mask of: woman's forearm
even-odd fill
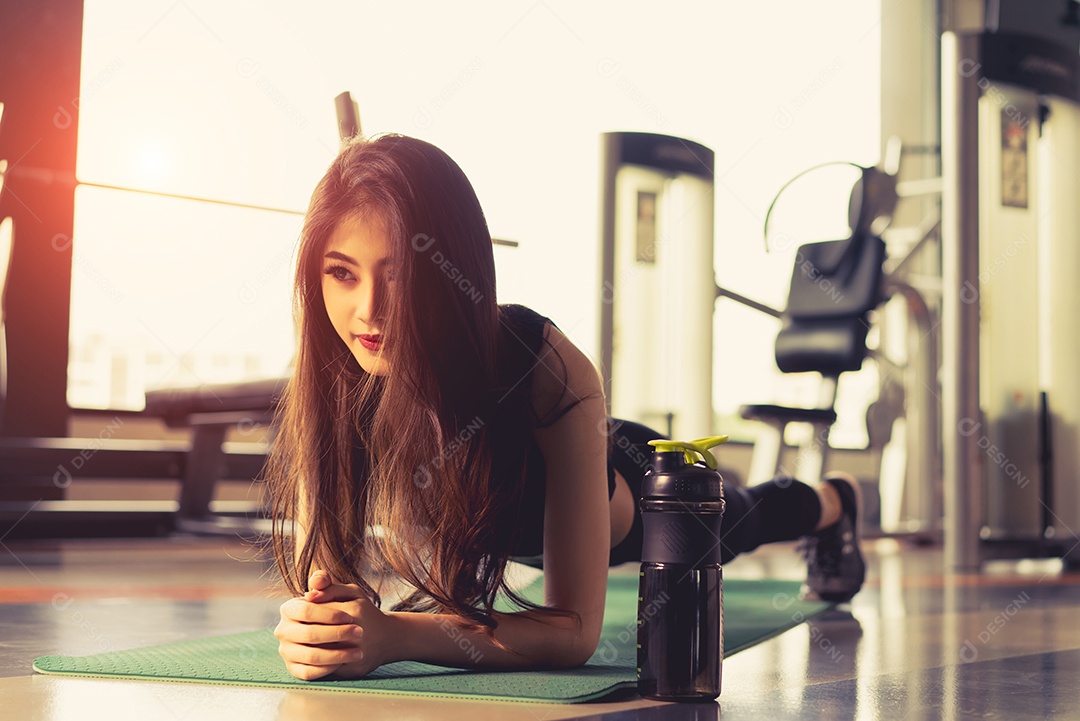
[[[596,649],[587,647],[574,619],[557,617],[532,611],[523,611],[514,613],[494,613],[498,626],[493,633],[500,643],[519,653],[515,654],[497,647],[488,635],[460,628],[460,617],[449,614],[435,614],[408,612],[389,612],[398,628],[398,643],[392,660],[410,660],[453,667],[474,668],[572,667],[584,664]]]

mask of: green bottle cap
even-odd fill
[[[718,466],[716,459],[707,449],[729,441],[729,436],[721,435],[697,439],[692,441],[684,441],[661,439],[648,441],[649,445],[655,446],[657,452],[667,452],[683,450],[688,464],[693,464],[699,460],[696,455],[712,470],[716,470]]]

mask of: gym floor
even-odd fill
[[[622,719],[771,719],[1076,718],[1080,707],[1080,575],[1065,573],[1057,560],[991,562],[978,574],[943,574],[941,550],[882,540],[865,542],[870,568],[867,585],[846,611],[835,611],[724,660],[722,694],[715,705],[666,704],[642,699],[630,690],[610,701],[578,705],[511,703],[264,689],[162,682],[60,678],[33,674],[30,662],[39,655],[80,655],[272,626],[283,597],[268,591],[267,569],[240,540],[174,538],[149,540],[0,543],[0,707],[4,718],[25,720],[150,719],[395,719]],[[726,578],[800,578],[805,569],[792,544],[777,544],[743,557],[725,567]],[[637,573],[634,563],[613,569],[614,573]]]

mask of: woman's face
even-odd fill
[[[377,215],[355,216],[345,219],[330,237],[323,256],[322,293],[328,316],[338,334],[365,371],[375,375],[384,375],[387,371],[382,334],[389,283],[393,282],[392,269],[388,265],[389,239],[385,224]]]

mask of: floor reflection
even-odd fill
[[[162,717],[163,709],[185,718],[303,719],[330,717],[403,720],[560,719],[738,719],[1009,718],[1075,718],[1080,707],[1080,623],[1080,578],[1052,561],[997,563],[981,574],[944,574],[941,550],[887,542],[867,543],[869,570],[866,588],[848,606],[826,613],[723,661],[723,692],[717,702],[705,704],[664,703],[643,699],[630,689],[590,704],[525,704],[408,696],[226,688],[206,685],[64,679],[30,675],[30,660],[42,654],[78,655],[273,626],[281,598],[267,592],[261,565],[235,561],[239,551],[220,541],[190,539],[186,542],[104,543],[14,549],[19,561],[0,564],[0,678],[0,700],[5,718],[84,719],[95,704],[108,703],[109,719]],[[800,578],[805,571],[792,547],[766,547],[725,567],[726,578]]]

